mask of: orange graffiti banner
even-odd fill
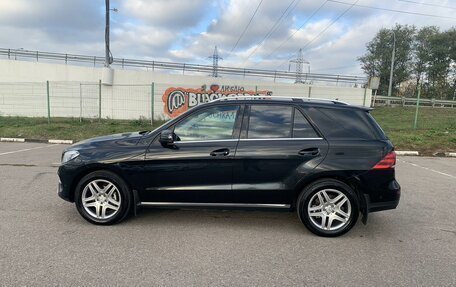
[[[190,108],[221,98],[229,97],[256,96],[271,96],[273,91],[261,90],[245,90],[244,87],[238,86],[232,86],[224,85],[220,86],[216,84],[212,84],[208,90],[205,85],[200,88],[191,88],[171,87],[166,89],[162,97],[162,100],[164,104],[164,113],[171,118],[174,118],[185,112]]]

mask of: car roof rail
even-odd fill
[[[236,100],[283,100],[305,102],[305,101],[310,102],[321,102],[337,104],[344,105],[349,105],[348,103],[340,101],[337,99],[334,100],[330,99],[321,98],[299,97],[290,97],[274,96],[270,96],[264,95],[266,96],[241,96],[225,97],[212,100],[211,103],[214,102]]]

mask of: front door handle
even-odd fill
[[[215,150],[210,153],[211,156],[228,156],[230,152],[231,151],[227,148],[225,148],[221,149]]]
[[[320,152],[319,148],[308,148],[306,149],[301,150],[297,153],[300,155],[305,156],[317,156],[321,153]]]

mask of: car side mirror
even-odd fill
[[[163,130],[160,135],[159,140],[159,141],[164,147],[172,145],[176,139],[176,134],[171,130]]]

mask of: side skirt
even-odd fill
[[[290,204],[264,204],[242,203],[213,203],[181,202],[140,202],[138,206],[153,207],[203,207],[212,208],[256,208],[277,209],[290,209]]]

